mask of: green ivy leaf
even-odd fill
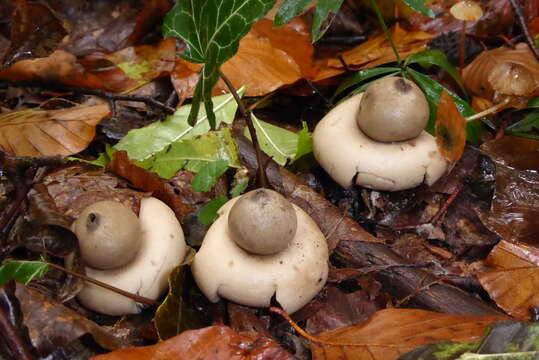
[[[280,7],[277,12],[275,16],[275,26],[281,26],[288,23],[293,19],[301,14],[301,13],[313,0],[285,0]]]
[[[0,266],[0,286],[2,286],[8,282],[9,280],[14,279],[21,283],[26,284],[36,277],[41,277],[47,272],[48,268],[48,263],[41,261],[9,261]]]
[[[198,221],[203,224],[209,225],[213,223],[219,216],[217,212],[229,199],[225,196],[221,196],[212,200],[203,206],[200,211],[198,218]]]
[[[176,174],[180,169],[185,168],[192,171],[197,172],[209,162],[213,162],[219,160],[223,160],[231,167],[240,167],[237,146],[229,128],[224,128],[219,131],[211,131],[196,138],[182,140],[174,143],[150,159],[136,163],[136,165],[157,173],[160,177],[168,179]]]
[[[357,71],[343,81],[339,86],[333,96],[332,100],[334,99],[344,91],[349,88],[353,86],[357,85],[365,81],[378,76],[386,74],[389,76],[396,75],[401,70],[396,67],[378,67],[380,68],[375,68]]]
[[[192,190],[199,192],[205,192],[209,191],[215,182],[226,172],[229,167],[228,165],[228,161],[224,160],[216,160],[218,161],[208,162],[203,166],[200,169],[197,173],[192,182]]]
[[[183,263],[177,266],[171,273],[168,280],[169,286],[168,294],[162,304],[157,308],[155,316],[153,320],[160,340],[166,340],[186,330],[195,329],[202,327],[203,323],[195,308],[185,303],[183,290],[186,279],[186,271],[188,271],[188,266],[192,263],[195,253],[194,249],[190,248]]]
[[[527,107],[539,107],[539,96],[538,96],[529,100],[527,104]]]
[[[173,143],[183,139],[189,139],[202,134],[207,133],[210,127],[205,110],[200,111],[196,124],[192,126],[188,124],[188,117],[191,110],[191,105],[185,105],[176,110],[175,114],[168,116],[163,122],[156,122],[142,128],[132,130],[114,146],[114,149],[127,151],[129,158],[136,160],[145,160],[164,150]],[[214,106],[212,110],[216,117],[216,127],[222,123],[231,124],[234,119],[237,108],[237,104],[231,94],[214,97]],[[244,93],[245,89],[242,88],[237,91],[240,96]]]
[[[188,124],[195,124],[198,117],[200,102],[204,102],[209,124],[212,129],[216,129],[216,118],[214,113],[211,92],[219,78],[219,67],[236,53],[241,39],[248,33],[252,25],[262,18],[273,7],[275,0],[185,0],[177,2],[171,11],[166,15],[163,26],[163,36],[181,38],[186,44],[186,50],[180,55],[188,61],[205,64],[201,71],[201,77],[196,87],[191,110],[188,119]]]
[[[312,152],[313,150],[313,139],[311,134],[308,130],[307,123],[302,121],[302,130],[298,133],[297,146],[295,154],[292,163],[304,156]]]
[[[458,84],[463,90],[464,88],[463,84],[459,73],[455,67],[448,61],[446,55],[439,50],[432,49],[434,50],[425,50],[408,56],[404,64],[406,67],[410,64],[418,63],[424,66],[427,64],[434,65],[439,67],[448,73]]]
[[[430,114],[429,122],[427,126],[427,131],[434,134],[434,129],[437,116],[437,108],[440,98],[442,90],[445,90],[452,96],[456,106],[460,113],[465,117],[471,116],[475,113],[469,104],[453,92],[427,76],[408,67],[406,71],[416,82],[424,92],[429,104]],[[482,125],[476,120],[467,123],[467,140],[473,144],[477,144],[481,141]]]
[[[431,18],[435,18],[435,14],[432,9],[431,9],[426,5],[426,1],[424,0],[402,0],[406,5],[415,11],[423,15]]]

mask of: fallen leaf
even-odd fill
[[[126,151],[117,151],[114,155],[112,160],[107,166],[107,170],[130,181],[134,187],[144,191],[151,192],[153,196],[165,202],[168,206],[172,208],[179,220],[181,220],[187,215],[195,211],[194,207],[183,202],[183,198],[171,181],[164,180],[154,173],[133,164],[129,159]]]
[[[60,346],[66,346],[72,341],[86,334],[90,334],[97,343],[102,347],[109,350],[113,350],[122,346],[121,342],[95,323],[89,320],[83,316],[37,291],[21,284],[17,284],[16,291],[16,295],[19,300],[24,319],[23,322],[27,326],[32,343],[36,348],[41,356],[45,356]]]
[[[119,178],[110,174],[104,173],[103,169],[97,170],[91,166],[75,165],[70,167],[57,169],[47,174],[42,181],[60,213],[73,219],[77,218],[84,208],[98,201],[105,200],[111,200],[120,202],[129,207],[137,214],[139,213],[140,203],[141,198],[147,196],[147,194],[130,189],[127,183]]]
[[[481,284],[495,302],[510,315],[518,319],[525,320],[529,320],[531,316],[530,310],[539,306],[539,293],[536,292],[539,285],[539,249],[535,247],[520,243],[514,243],[503,240],[491,251],[485,262],[496,270],[480,273],[477,275]]]
[[[355,70],[372,68],[387,63],[397,61],[390,44],[384,34],[379,34],[356,47],[341,54],[341,57],[348,69],[343,64],[340,58],[333,58],[316,61],[315,65],[321,68],[313,81],[320,81],[340,74],[349,71],[349,69]],[[410,55],[426,49],[428,40],[432,39],[434,35],[421,31],[409,32],[405,30],[398,24],[391,30],[394,42],[401,57],[403,59]]]
[[[311,77],[315,74],[312,62],[314,51],[307,26],[301,19],[296,19],[288,24],[277,28],[273,28],[273,21],[262,19],[252,27],[251,31],[240,41],[238,53],[222,65],[221,70],[231,81],[236,88],[245,86],[247,96],[261,96],[269,93],[285,85],[289,85],[304,77]],[[172,81],[180,99],[192,96],[196,85],[201,64],[193,64],[183,59],[179,59],[172,75]],[[220,79],[213,91],[214,95],[220,95],[229,91],[224,82]]]
[[[37,2],[31,2],[24,0],[20,0],[16,2],[16,8],[11,19],[11,43],[9,48],[3,59],[4,66],[8,66],[14,62],[26,58],[47,56],[55,49],[66,33],[66,30],[60,20],[46,4]]]
[[[337,346],[312,344],[313,360],[339,359],[354,360],[391,360],[422,345],[447,340],[461,342],[469,342],[479,340],[488,326],[493,322],[508,319],[502,316],[476,316],[452,315],[413,309],[385,309],[377,312],[365,322],[359,325],[343,327],[318,335],[320,339],[342,343],[354,343],[388,345],[386,346]]]
[[[494,91],[488,79],[493,70],[498,64],[509,63],[513,63],[521,65],[530,72],[535,80],[536,84],[539,84],[539,63],[526,44],[522,43],[516,45],[515,49],[503,47],[483,52],[478,56],[467,66],[463,69],[463,80],[466,86],[477,96],[490,100],[494,99]]]
[[[60,110],[41,110],[29,109],[4,113],[0,115],[0,146],[3,150],[18,156],[43,157],[41,156],[69,155],[77,153],[85,149],[95,136],[95,126],[104,118],[110,114],[109,106],[105,104],[90,106],[77,106]]]
[[[278,360],[293,359],[292,355],[284,350],[276,343],[266,338],[257,337],[251,334],[238,334],[228,327],[224,326],[213,326],[195,330],[190,330],[158,344],[144,347],[133,347],[120,349],[107,354],[94,357],[93,360],[121,360],[125,359],[136,360],[148,359],[157,360],[191,360],[195,359],[234,360]]]
[[[450,162],[453,163],[457,162],[463,155],[466,142],[466,122],[464,118],[458,110],[451,96],[446,90],[442,91],[438,106],[436,126],[435,130],[436,134],[436,142],[443,157]]]

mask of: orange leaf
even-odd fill
[[[481,316],[451,315],[413,309],[386,309],[376,313],[368,320],[358,325],[339,328],[317,336],[324,340],[343,343],[386,344],[393,347],[371,346],[340,346],[312,344],[313,360],[345,359],[350,360],[391,360],[422,345],[444,341],[469,342],[478,340],[483,334],[486,327],[495,321],[504,320],[508,318],[493,315]]]
[[[458,110],[452,98],[447,91],[444,90],[441,95],[437,110],[436,133],[436,140],[439,150],[446,160],[453,163],[458,161],[461,157],[464,151],[466,140],[466,122],[465,120]]]
[[[263,19],[254,25],[250,32],[241,40],[237,54],[224,64],[221,68],[222,72],[230,79],[236,88],[246,85],[246,96],[261,96],[271,92],[285,85],[292,84],[303,77],[310,77],[314,75],[312,60],[314,49],[310,40],[310,34],[307,25],[300,19],[295,19],[291,22],[278,28],[273,28],[273,21]],[[180,58],[172,75],[172,80],[180,99],[192,97],[201,64],[192,64]],[[221,94],[229,90],[221,79],[214,90],[214,94]]]
[[[503,240],[491,251],[486,261],[490,265],[496,268],[496,270],[478,274],[478,279],[483,287],[497,304],[509,314],[519,319],[526,320],[530,319],[530,309],[539,306],[539,294],[537,290],[539,286],[539,249],[518,242],[514,243]]]
[[[342,58],[349,68],[355,70],[371,68],[387,63],[397,61],[391,47],[384,33],[372,38],[356,47],[341,54]],[[398,23],[392,30],[393,39],[400,55],[403,59],[412,54],[426,49],[427,43],[435,35],[419,31],[413,32],[409,32],[401,28]],[[313,81],[320,81],[348,71],[338,57],[334,58],[321,60],[317,64],[322,68]]]
[[[195,359],[234,360],[288,360],[294,357],[274,342],[268,339],[249,334],[238,334],[228,327],[224,326],[212,326],[196,330],[190,330],[160,343],[151,346],[126,348],[114,351],[108,354],[96,356],[92,360],[121,360],[125,359],[136,360],[148,359],[157,360],[191,360]]]
[[[95,126],[104,118],[110,114],[109,106],[105,104],[91,106],[77,106],[60,110],[39,110],[29,109],[4,113],[0,115],[0,148],[17,156],[27,156],[36,157],[60,155],[69,155],[77,153],[85,149],[95,136]]]
[[[535,80],[536,84],[539,84],[539,63],[535,58],[528,46],[525,44],[517,44],[516,49],[511,49],[503,47],[483,52],[472,61],[463,71],[463,80],[465,84],[475,95],[491,100],[494,98],[494,91],[488,79],[493,70],[497,65],[505,63],[513,63],[521,65],[530,72]]]

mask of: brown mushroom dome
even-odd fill
[[[297,216],[290,202],[277,192],[267,189],[256,189],[245,194],[237,201],[231,209],[228,219],[229,231],[232,239],[243,249],[251,253],[259,255],[269,255],[277,253],[287,248],[294,237],[297,229]]]
[[[537,87],[533,74],[525,67],[517,63],[509,62],[504,62],[494,67],[488,77],[488,82],[497,93],[501,95],[526,96],[531,95],[532,93]]]
[[[429,107],[426,99],[420,88],[414,82],[398,77],[386,77],[373,82],[366,90],[361,101],[356,120],[358,125],[362,132],[374,140],[382,142],[392,142],[409,140],[417,137],[424,130],[429,118]]]
[[[83,211],[74,223],[72,228],[78,239],[81,255],[86,264],[96,269],[111,269],[123,266],[131,261],[135,256],[139,250],[141,241],[141,230],[138,218],[130,208],[118,202],[106,200],[97,202],[87,207]]]

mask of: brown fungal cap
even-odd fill
[[[274,254],[283,250],[288,246],[295,235],[297,227],[297,218],[291,203],[281,195],[273,190],[265,189],[257,189],[243,195],[234,205],[231,210],[228,219],[229,230],[232,238],[243,249],[251,253],[261,255],[267,255]]]
[[[131,261],[139,250],[141,239],[141,232],[138,218],[130,208],[118,202],[105,200],[95,203],[84,209],[73,225],[73,230],[79,241],[79,245],[82,257],[87,264],[92,267],[98,269],[110,269],[120,267]]]
[[[457,3],[450,8],[450,13],[457,19],[470,22],[476,21],[480,19],[483,15],[483,11],[478,3],[474,1],[469,0],[465,0]]]
[[[524,96],[528,96],[536,89],[537,85],[531,72],[523,66],[519,64],[511,62],[505,62],[494,67],[488,78],[489,83],[496,92],[503,95]]]
[[[373,82],[367,89],[361,102],[357,117],[358,127],[368,136],[377,141],[386,142],[403,141],[415,138],[420,134],[427,124],[429,116],[429,109],[427,101],[423,93],[415,83],[399,77],[386,77]]]

